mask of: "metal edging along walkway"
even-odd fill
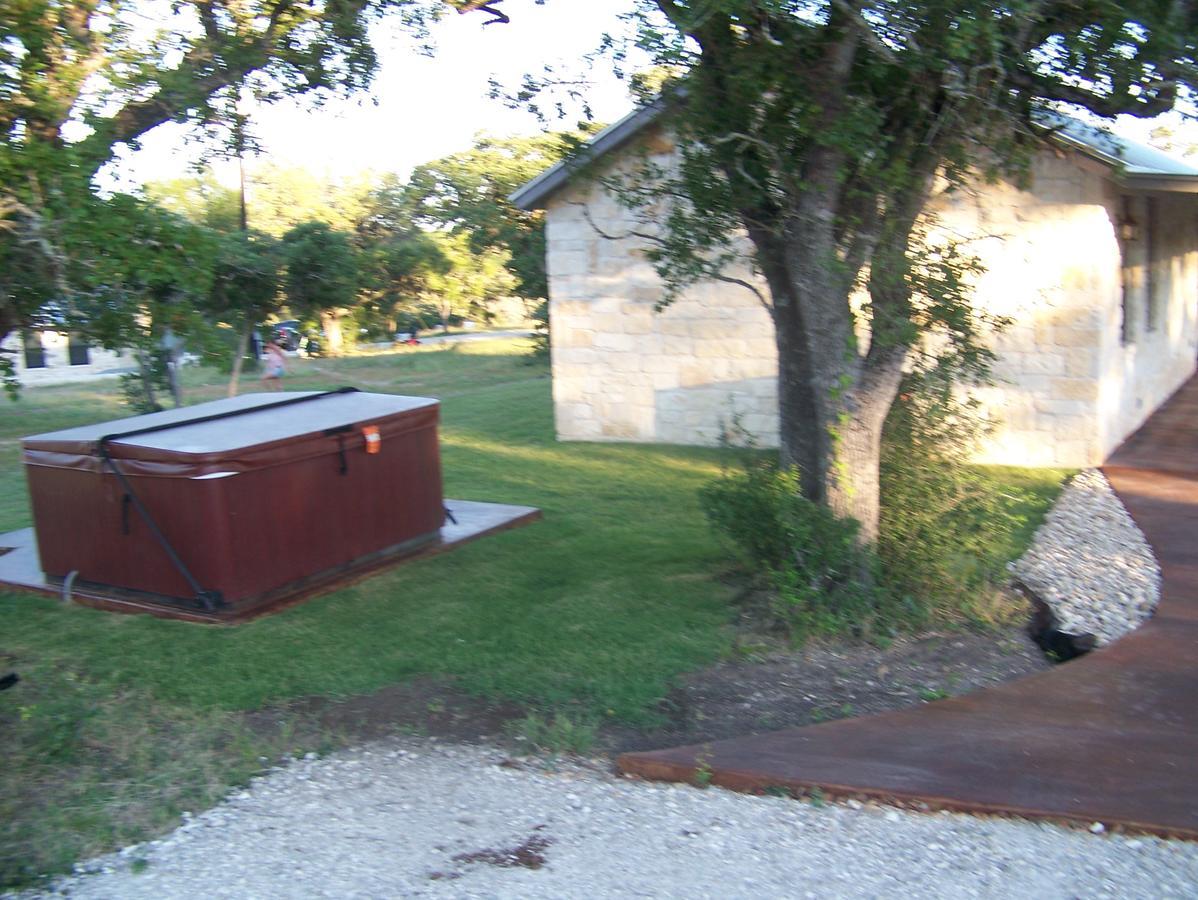
[[[626,773],[664,780],[691,781],[700,767],[712,783],[737,790],[818,789],[832,795],[854,795],[928,807],[1092,823],[1198,840],[1198,556],[1198,376],[1194,376],[1114,453],[1102,470],[1151,545],[1162,570],[1162,595],[1156,615],[1139,630],[1107,647],[1043,673],[964,696],[901,711],[704,744],[621,756],[617,765]]]

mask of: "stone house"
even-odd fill
[[[3,342],[0,348],[13,361],[17,378],[23,386],[45,385],[87,380],[98,377],[116,375],[134,368],[130,355],[91,346],[76,335],[50,327],[38,327],[12,333]]]
[[[1004,182],[945,194],[935,202],[939,227],[968,240],[985,268],[976,285],[975,300],[1013,323],[995,338],[995,383],[976,392],[994,426],[978,461],[1003,464],[1075,466],[1097,465],[1194,371],[1198,354],[1198,170],[1151,148],[1131,143],[1070,120],[1034,161],[1026,189]],[[715,444],[733,419],[765,446],[777,445],[776,349],[771,318],[749,290],[721,283],[698,284],[660,313],[653,309],[663,290],[638,238],[625,236],[633,225],[628,213],[574,163],[553,167],[511,195],[516,206],[546,210],[555,421],[559,439]],[[581,159],[603,171],[628,171],[635,158],[668,165],[674,149],[657,104],[636,111],[595,137]]]

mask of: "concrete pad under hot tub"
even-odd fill
[[[148,613],[156,616],[197,622],[230,623],[245,621],[284,609],[311,598],[347,586],[394,565],[448,551],[481,537],[534,522],[542,516],[540,510],[533,507],[447,499],[443,504],[453,519],[447,519],[436,540],[413,547],[403,547],[370,555],[314,576],[296,581],[263,595],[211,611],[194,607],[176,599],[144,592],[127,591],[100,585],[64,583],[64,579],[47,577],[41,569],[34,530],[27,528],[0,535],[0,589],[63,597],[87,606],[123,613]]]

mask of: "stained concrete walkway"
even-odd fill
[[[1103,470],[1151,545],[1162,568],[1162,598],[1155,617],[1139,630],[1106,648],[1041,674],[969,695],[898,712],[833,722],[703,745],[623,755],[618,762],[622,771],[650,778],[685,781],[710,770],[712,783],[740,790],[819,788],[830,795],[855,795],[966,811],[995,812],[1125,827],[1158,834],[1198,839],[1198,378],[1194,377],[1113,455]]]

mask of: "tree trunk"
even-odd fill
[[[333,311],[322,311],[320,315],[321,326],[324,331],[325,341],[324,351],[330,355],[335,356],[341,355],[343,351],[343,337],[341,327],[341,311],[331,310]]]
[[[845,398],[839,420],[834,426],[829,477],[826,484],[828,506],[839,515],[852,517],[861,524],[860,539],[864,544],[877,541],[880,511],[880,457],[883,424],[898,391],[906,353],[897,348],[878,355],[867,355],[865,369],[859,385]]]
[[[138,348],[135,353],[139,368],[142,391],[149,409],[154,410],[162,409],[157,401],[155,392],[153,388],[153,369],[151,361],[147,359],[146,351]]]
[[[810,251],[822,236],[814,229],[787,241],[760,241],[756,235],[757,257],[770,285],[779,361],[778,387],[781,465],[798,467],[805,496],[859,522],[861,543],[876,542],[879,519],[879,474],[882,425],[897,393],[907,348],[871,345],[867,353],[860,353],[850,301],[853,281],[833,265],[819,263],[820,255]],[[831,248],[823,259],[834,258]]]
[[[778,329],[779,375],[780,462],[784,466],[798,466],[805,496],[825,504],[840,516],[849,516],[859,521],[861,542],[872,543],[877,539],[879,515],[879,472],[882,426],[898,391],[906,351],[900,348],[861,361],[856,384],[835,396],[820,395],[819,379],[811,379],[806,347],[795,342],[793,332],[784,321]]]
[[[814,393],[814,383],[810,357],[802,348],[806,345],[796,298],[779,307],[775,292],[775,334],[779,360],[778,377],[780,463],[783,468],[797,467],[800,473],[800,484],[805,495],[818,503],[824,499],[824,476],[822,460],[824,445]]]
[[[235,351],[227,394],[228,398],[237,396],[240,377],[243,369],[245,355],[248,351],[253,324],[247,319],[239,336]]]
[[[175,407],[180,409],[183,405],[183,394],[178,372],[179,364],[179,358],[177,349],[169,349],[167,353],[166,367],[167,371],[168,384]]]

